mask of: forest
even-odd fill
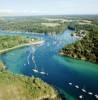
[[[71,57],[78,59],[86,60],[94,63],[98,63],[98,25],[96,24],[98,20],[97,21],[96,19],[92,21],[92,24],[78,25],[80,24],[72,23],[70,24],[69,27],[70,28],[75,30],[76,31],[74,32],[78,34],[80,30],[84,30],[88,31],[88,32],[85,37],[84,37],[80,40],[76,41],[76,42],[71,44],[64,47],[61,51],[63,54],[63,55]]]

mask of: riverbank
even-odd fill
[[[2,71],[6,69],[5,64],[4,65],[3,61],[0,60],[0,71]]]
[[[12,100],[10,99],[14,100],[12,99],[17,100],[41,100],[45,99],[52,100],[61,100],[57,91],[51,86],[44,82],[40,79],[39,78],[29,77],[22,75],[16,75],[10,72],[5,71],[1,72],[0,70],[0,100]]]
[[[3,49],[5,50],[0,50],[0,54],[7,53],[5,52],[11,51],[15,49],[24,47],[32,45],[36,45],[44,43],[44,41],[32,41],[34,42],[22,44],[15,46],[11,48]]]
[[[60,55],[65,56],[72,57],[72,58],[84,60],[89,61],[93,63],[98,63],[98,32],[94,29],[90,31],[85,34],[83,38],[79,40],[74,43],[70,44],[66,46],[60,51]]]

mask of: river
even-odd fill
[[[31,77],[32,75],[40,78],[46,82],[63,91],[63,93],[66,93],[70,95],[67,95],[67,100],[72,100],[70,97],[71,95],[74,99],[74,100],[78,100],[80,95],[83,95],[84,100],[95,100],[95,99],[94,95],[98,93],[98,66],[97,64],[93,64],[89,62],[85,61],[77,60],[71,58],[65,57],[61,57],[58,53],[60,49],[67,45],[76,41],[77,40],[70,35],[72,31],[68,30],[66,30],[63,34],[55,35],[48,35],[31,33],[17,32],[19,33],[13,32],[0,32],[0,35],[24,35],[28,37],[33,38],[31,37],[43,39],[45,42],[44,44],[40,45],[34,45],[27,47],[20,48],[9,52],[4,54],[0,55],[0,59],[2,59],[6,66],[8,70],[9,70],[14,73],[26,75]],[[37,67],[40,71],[44,71],[48,73],[48,77],[47,75],[43,75],[38,73],[34,73],[32,70],[33,67],[34,69],[35,64],[35,62]],[[87,93],[84,92],[80,89],[85,89]],[[75,84],[79,86],[79,88],[75,88]],[[88,92],[92,92],[94,94],[88,94]],[[70,84],[68,83],[72,83],[72,87]],[[34,61],[31,59],[34,58]]]

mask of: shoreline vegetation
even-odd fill
[[[6,67],[2,60],[0,60],[0,100],[8,100],[12,99],[17,100],[19,99],[24,100],[45,100],[43,99],[52,100],[61,100],[61,97],[58,92],[53,86],[49,85],[40,79],[38,78],[32,77],[34,76],[30,77],[22,75],[15,74],[11,72],[7,71]],[[14,49],[15,49],[26,46],[40,44],[44,43],[44,41],[43,40],[31,39],[21,36],[1,36],[0,39],[0,54],[10,51]],[[9,47],[11,48],[8,48]]]
[[[6,69],[6,67],[2,60],[0,60],[0,71],[2,71]]]
[[[38,78],[30,77],[22,75],[18,75],[17,73],[17,75],[7,71],[0,71],[0,99],[3,100],[12,100],[10,99],[19,100],[47,100],[45,99],[50,100],[61,100],[60,96],[59,95],[59,94],[56,89],[55,89],[51,86],[44,82],[40,79]]]
[[[75,33],[72,33],[71,36],[74,36],[78,38],[80,40],[76,41],[76,42],[64,47],[60,52],[60,55],[71,57],[77,59],[86,60],[91,62],[98,63],[98,21],[96,21],[96,19],[91,16],[90,18],[85,16],[81,18],[81,16],[75,17],[77,16],[70,17],[67,19],[64,17],[60,17],[58,19],[56,15],[52,21],[51,18],[46,19],[40,18],[42,19],[36,18],[25,18],[23,17],[18,19],[18,18],[10,19],[12,18],[5,19],[7,18],[0,19],[0,29],[4,31],[12,31],[17,32],[21,31],[26,32],[33,32],[49,34],[54,34],[63,33],[65,29],[75,30]],[[29,100],[52,100],[62,100],[60,97],[59,93],[51,86],[44,82],[40,79],[39,78],[29,77],[22,75],[17,75],[7,71],[6,68],[6,67],[2,61],[0,61],[0,99],[7,100],[13,99]],[[7,52],[11,50],[26,46],[38,44],[45,42],[43,41],[31,40],[27,38],[18,36],[0,36],[0,54]],[[83,29],[82,35],[80,34]]]
[[[15,49],[27,46],[41,44],[45,42],[42,40],[33,39],[29,39],[25,37],[21,36],[0,36],[0,54],[2,54]]]
[[[28,46],[32,45],[36,45],[44,43],[44,41],[40,40],[39,41],[35,41],[30,43],[27,43],[19,45],[9,48],[2,50],[0,50],[0,54],[2,54],[13,50],[16,49]]]
[[[63,56],[65,56],[72,57],[72,58],[84,60],[89,61],[93,63],[94,63],[98,64],[98,26],[94,24],[95,25],[85,24],[87,25],[81,24],[82,25],[78,24],[73,24],[69,27],[72,27],[72,29],[75,29],[75,32],[70,35],[73,37],[78,37],[79,40],[74,43],[70,44],[66,46],[61,50],[59,54]]]

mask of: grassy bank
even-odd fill
[[[0,100],[41,100],[45,99],[50,100],[60,100],[60,97],[59,99],[58,94],[56,90],[52,87],[46,83],[41,80],[42,79],[32,77],[32,78],[26,76],[20,75],[15,75],[9,72],[5,71],[1,72],[0,70]]]

